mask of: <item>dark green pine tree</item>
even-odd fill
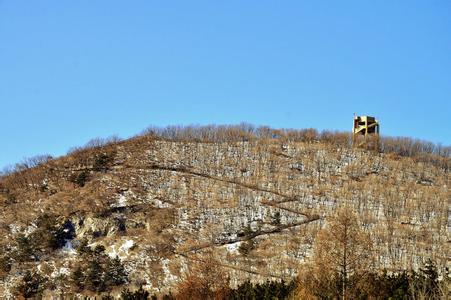
[[[437,268],[433,262],[429,259],[426,263],[424,268],[420,268],[418,275],[415,279],[418,283],[416,285],[421,287],[422,289],[426,291],[427,295],[432,299],[438,297],[439,293],[440,293],[439,288],[439,284],[438,277],[439,277]]]
[[[108,260],[106,267],[105,274],[105,282],[107,286],[119,286],[127,282],[128,276],[126,271],[120,259],[117,256],[113,259]]]
[[[21,262],[27,261],[38,260],[36,253],[37,252],[34,245],[33,241],[28,237],[23,234],[19,234],[19,235],[16,240],[17,242],[18,251],[16,253],[16,258]]]
[[[247,282],[242,283],[237,289],[233,291],[230,297],[231,299],[235,300],[239,300],[246,299],[255,300],[256,298],[255,288],[253,284],[249,281],[245,281]]]
[[[89,263],[86,276],[86,286],[89,290],[98,292],[102,292],[105,291],[105,286],[103,278],[104,276],[104,270],[102,266],[98,261],[97,259],[92,259]]]
[[[122,300],[147,300],[149,297],[149,292],[142,289],[144,288],[140,287],[140,289],[134,292],[132,292],[128,289],[123,290],[121,294],[121,296]]]
[[[30,272],[31,271],[27,271],[24,276],[21,283],[18,288],[18,290],[21,294],[23,296],[26,298],[30,298],[36,296],[36,295],[41,293],[44,289],[44,280],[39,274]]]
[[[84,290],[85,286],[85,276],[81,268],[79,267],[72,273],[71,278],[73,283],[77,288],[78,291],[80,291]]]
[[[107,295],[103,295],[101,299],[104,300],[114,300],[115,298],[108,293]]]
[[[272,296],[275,291],[276,290],[272,289],[271,283],[268,281],[264,282],[266,283],[257,284],[255,287],[256,293],[256,298],[259,299],[266,300],[270,300],[273,298]]]

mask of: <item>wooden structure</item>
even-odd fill
[[[353,147],[359,147],[372,148],[378,151],[379,145],[379,134],[380,126],[378,121],[375,117],[367,116],[358,116],[354,115],[353,129],[352,134],[352,141]]]

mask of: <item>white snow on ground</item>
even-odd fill
[[[10,224],[9,227],[12,234],[16,234],[20,232],[21,231],[21,227],[18,225],[14,224]]]
[[[116,245],[112,245],[111,247],[111,251],[107,254],[112,258],[113,258],[117,256],[121,258],[126,257],[129,255],[128,250],[132,248],[135,244],[136,243],[132,240],[126,240],[116,251]]]
[[[33,223],[30,226],[26,227],[23,233],[26,235],[24,236],[28,236],[32,233],[37,229],[37,225]]]
[[[172,206],[168,203],[166,203],[158,199],[154,199],[153,201],[154,205],[158,208],[168,208]]]
[[[3,299],[10,300],[14,299],[14,297],[11,291],[14,288],[9,286],[11,285],[6,283],[5,283],[4,287],[5,285],[4,294],[1,296],[5,298]]]
[[[134,246],[134,241],[132,240],[128,240],[118,249],[121,251],[123,251],[127,253],[128,256],[128,250]]]
[[[116,203],[111,204],[111,207],[126,207],[127,205],[127,199],[125,195],[120,195]]]
[[[230,252],[237,252],[241,243],[242,242],[237,242],[235,243],[226,245],[227,250]]]
[[[107,253],[109,257],[114,258],[118,256],[119,256],[117,252],[116,253],[115,245],[111,245],[110,248],[111,246],[111,251]]]
[[[164,281],[168,283],[173,282],[177,280],[177,276],[173,275],[170,271],[168,267],[169,261],[170,263],[169,259],[162,259],[161,262],[162,268],[165,275],[165,277]]]
[[[70,275],[70,270],[68,268],[62,267],[58,270],[56,270],[52,272],[50,276],[53,278],[63,275]]]
[[[62,249],[62,251],[70,255],[76,255],[77,253],[77,252],[74,248],[72,244],[72,241],[68,239],[66,239],[66,243]]]

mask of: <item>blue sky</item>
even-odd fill
[[[50,1],[0,0],[0,133],[1,137],[0,167],[39,153],[63,154],[72,146],[85,144],[90,138],[115,134],[125,137],[138,133],[149,125],[202,124],[227,124],[244,122],[275,127],[350,130],[353,113],[376,115],[381,121],[381,132],[386,135],[409,136],[450,145],[451,141],[449,118],[451,114],[451,1],[446,1],[203,1]],[[398,117],[408,119],[398,124]]]

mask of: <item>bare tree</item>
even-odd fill
[[[196,259],[193,264],[191,264],[188,271],[185,275],[183,281],[180,282],[177,287],[178,293],[176,298],[181,300],[188,299],[195,299],[218,300],[227,299],[227,293],[229,286],[229,278],[217,259],[213,255],[210,251],[201,259]]]
[[[301,294],[306,295],[310,292],[320,297],[339,297],[336,291],[341,291],[341,297],[345,299],[349,298],[349,290],[358,285],[358,281],[364,277],[356,276],[370,269],[372,264],[371,249],[371,242],[368,235],[361,230],[357,217],[350,207],[343,207],[338,210],[328,223],[327,227],[319,232],[317,238],[312,263],[307,266],[300,276],[301,285],[304,290]],[[306,276],[301,276],[303,272]]]
[[[28,169],[36,167],[47,162],[53,158],[51,155],[47,154],[43,154],[41,155],[37,155],[32,157],[24,158],[21,162],[16,164],[15,167],[15,171],[19,171]]]

